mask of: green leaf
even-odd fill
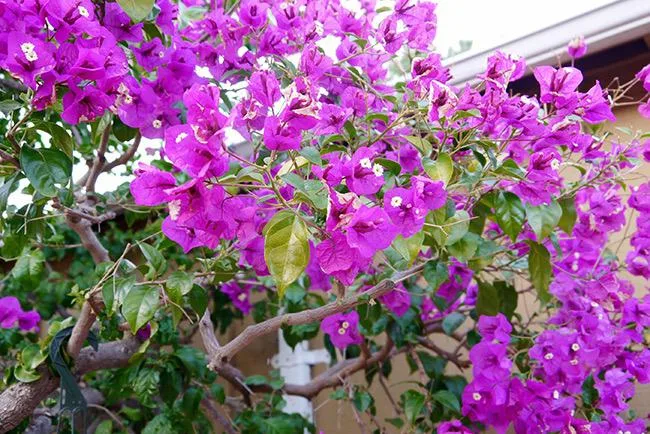
[[[562,215],[557,225],[565,232],[570,235],[571,235],[577,219],[577,215],[574,198],[570,197],[567,197],[560,200],[559,203],[562,210]]]
[[[34,370],[48,358],[48,354],[42,352],[40,346],[37,344],[30,344],[23,349],[21,353],[21,360],[22,364],[29,370]]]
[[[14,100],[8,99],[0,101],[0,112],[1,112],[6,116],[8,115],[15,110],[19,109],[24,105],[19,102]]]
[[[405,416],[410,423],[410,424],[414,424],[416,420],[423,408],[425,404],[425,395],[415,390],[408,390],[401,395]]]
[[[463,238],[459,240],[455,243],[446,247],[451,255],[464,262],[468,261],[476,254],[479,244],[482,240],[481,236],[471,232],[467,232]]]
[[[522,230],[525,221],[526,211],[521,201],[517,195],[509,192],[502,192],[496,197],[495,206],[495,214],[498,225],[506,235],[508,235],[514,242]]]
[[[518,295],[514,287],[503,281],[496,281],[492,283],[478,281],[479,289],[476,307],[478,315],[486,315],[493,316],[500,312],[504,314],[509,320],[512,316],[517,306]]]
[[[135,284],[135,276],[132,275],[127,277],[114,277],[107,281],[102,288],[102,294],[107,311],[117,311],[117,309],[122,303],[125,296]]]
[[[190,387],[185,393],[182,398],[181,407],[183,411],[183,415],[189,418],[194,418],[198,415],[199,406],[204,394],[203,390],[196,387]]]
[[[192,289],[188,294],[188,300],[193,310],[201,317],[207,308],[209,302],[208,295],[205,289],[197,285],[193,285]]]
[[[168,276],[167,281],[167,289],[175,294],[181,295],[172,301],[181,300],[183,295],[188,294],[192,288],[193,284],[193,279],[191,274],[183,271],[175,271]]]
[[[142,285],[140,286],[135,286],[129,291],[124,300],[122,306],[122,313],[131,328],[132,332],[136,332],[152,319],[159,305],[159,291],[156,286]]]
[[[309,254],[308,231],[303,221],[295,213],[288,211],[280,211],[268,222],[263,231],[265,240],[264,247],[264,257],[270,273],[276,283],[279,296],[282,297],[286,288],[302,274],[309,262]]]
[[[64,186],[69,182],[72,172],[72,162],[65,153],[58,150],[42,148],[38,149],[34,149],[25,144],[21,149],[20,158],[21,166],[27,177],[34,188],[43,195],[48,197],[52,197],[56,195],[58,190],[57,185]]]
[[[424,267],[423,274],[424,278],[431,286],[433,291],[436,291],[440,286],[443,283],[449,279],[449,273],[447,265],[443,262],[438,260],[431,260],[426,263]]]
[[[421,231],[406,239],[399,235],[396,237],[392,244],[393,248],[407,261],[409,266],[412,265],[419,254],[424,240],[424,232]]]
[[[153,8],[154,0],[117,0],[117,2],[121,7],[124,12],[134,21],[137,22],[141,21],[147,17]]]
[[[494,286],[486,282],[478,281],[479,290],[476,305],[476,310],[479,315],[484,315],[493,316],[499,314],[499,299],[497,290]]]
[[[14,376],[20,381],[24,383],[30,383],[35,381],[40,378],[40,374],[32,370],[27,369],[23,366],[17,366],[14,371]]]
[[[139,246],[150,268],[151,277],[154,277],[158,275],[162,275],[167,269],[167,261],[161,253],[153,246],[149,244],[145,243],[140,243]]]
[[[306,159],[313,164],[320,166],[323,162],[319,151],[313,147],[305,147],[300,150],[300,155]]]
[[[549,287],[552,275],[552,269],[550,259],[550,254],[544,245],[530,241],[527,242],[530,248],[528,259],[528,265],[531,282],[536,290],[539,298],[542,303],[547,303],[550,299]]]
[[[470,217],[467,211],[463,210],[459,210],[443,224],[443,230],[447,232],[447,237],[445,243],[448,246],[457,242],[463,238],[467,233],[469,229]]]
[[[39,284],[44,268],[45,261],[43,252],[39,250],[30,250],[29,248],[25,247],[15,264],[12,270],[12,276],[20,282],[27,286],[35,287]]]
[[[4,179],[4,183],[0,187],[0,216],[6,209],[7,203],[9,195],[13,192],[14,188],[18,186],[17,182],[20,178],[21,174],[17,172],[12,175]]]
[[[549,205],[532,206],[528,205],[526,207],[526,212],[529,224],[537,236],[537,241],[541,242],[545,238],[552,233],[559,222],[562,215],[562,208],[555,200]]]
[[[49,122],[40,122],[35,124],[34,128],[40,130],[49,134],[52,138],[51,142],[53,146],[64,152],[71,160],[74,147],[74,141],[73,139],[66,129],[57,124]]]
[[[402,169],[400,164],[395,161],[389,159],[383,158],[375,158],[373,162],[380,165],[390,173],[395,176],[399,176]]]
[[[457,329],[462,325],[466,318],[465,315],[458,312],[454,312],[444,318],[442,322],[442,328],[446,335],[451,335]]]
[[[329,203],[328,190],[325,184],[319,180],[304,180],[299,176],[293,173],[289,173],[282,177],[283,180],[297,189],[296,196],[299,199],[303,198],[314,205],[317,209],[326,210]]]
[[[497,291],[498,296],[499,300],[499,311],[505,315],[509,319],[512,317],[517,307],[518,299],[518,294],[514,286],[510,285],[506,282],[502,281],[494,281],[493,285]]]
[[[425,172],[434,180],[440,180],[447,186],[453,175],[453,162],[451,157],[447,154],[441,152],[438,156],[437,160],[433,161],[427,158],[423,158],[422,162]]]
[[[96,434],[112,434],[113,430],[113,421],[109,419],[102,421],[97,427],[94,432]]]
[[[431,143],[427,140],[421,137],[415,136],[405,136],[404,138],[417,148],[417,149],[422,155],[426,157],[430,156],[432,151],[432,147]]]
[[[163,413],[157,415],[152,419],[150,420],[142,431],[142,434],[168,434],[177,432],[174,428],[174,426],[169,418]]]
[[[435,392],[432,396],[433,399],[441,404],[445,407],[449,409],[458,413],[460,412],[460,403],[457,397],[451,392],[447,390],[442,390]]]

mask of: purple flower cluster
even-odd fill
[[[0,298],[0,327],[8,329],[18,326],[22,331],[38,331],[41,318],[39,314],[36,310],[26,311],[23,310],[18,299],[12,296],[8,296]]]

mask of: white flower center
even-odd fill
[[[124,103],[126,104],[130,104],[134,101],[133,100],[132,96],[127,94],[127,95],[124,96]]]
[[[182,132],[176,137],[175,141],[177,144],[184,140],[188,135],[184,132]]]
[[[375,175],[379,177],[379,176],[383,176],[384,170],[383,166],[382,166],[378,164],[374,164],[372,170]]]
[[[559,160],[555,159],[553,159],[550,164],[552,169],[557,171],[560,167],[560,163]]]
[[[570,363],[572,366],[576,366],[578,364],[578,360],[576,359],[572,359],[570,362]]]
[[[555,399],[559,399],[559,391],[555,390],[553,392],[553,398]]]
[[[476,392],[475,391],[472,395],[472,396],[475,401],[480,401],[482,398],[481,394]]]
[[[547,360],[552,360],[554,357],[555,356],[551,353],[548,353],[543,357]]]
[[[361,167],[368,169],[372,168],[372,164],[369,158],[366,157],[366,158],[361,159],[359,163]]]
[[[35,50],[35,46],[34,44],[29,42],[24,42],[26,43],[22,43],[20,47],[26,59],[31,62],[35,61],[39,58],[37,54],[34,50]]]
[[[78,9],[79,14],[84,17],[87,18],[89,17],[89,13],[87,9],[83,6],[79,5],[77,9]]]
[[[401,197],[399,196],[394,196],[391,200],[390,204],[391,204],[392,207],[400,207],[403,201]]]
[[[158,53],[158,57],[161,58],[163,58],[165,54],[163,53],[165,52],[161,51]]]
[[[341,326],[344,330],[345,329],[349,328],[349,322],[345,321],[341,324]]]
[[[177,220],[181,209],[181,201],[179,200],[172,200],[171,202],[170,200],[168,207],[169,207],[169,211],[170,217],[173,221]]]
[[[157,129],[161,128],[162,126],[162,122],[160,120],[156,119],[155,118],[152,122],[152,126]]]
[[[573,345],[572,343],[571,349],[574,351],[578,351],[580,349],[580,345],[578,343],[574,343]]]
[[[346,329],[342,327],[338,329],[339,336],[340,335],[344,335],[346,333]]]
[[[243,301],[247,299],[247,295],[246,293],[242,293],[237,296],[239,297],[237,297],[239,301]]]

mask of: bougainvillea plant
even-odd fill
[[[586,83],[574,67],[527,66],[524,59],[496,51],[472,83],[457,87],[432,46],[436,31],[435,4],[421,0],[399,0],[382,7],[369,0],[348,7],[337,0],[181,0],[1,0],[0,5],[1,130],[0,201],[0,354],[3,368],[0,398],[0,433],[68,423],[56,411],[58,381],[48,346],[61,330],[73,327],[62,353],[92,405],[92,432],[187,433],[191,432],[298,433],[320,429],[302,415],[285,413],[284,394],[313,398],[321,394],[349,404],[362,432],[472,433],[491,429],[524,433],[642,433],[647,425],[628,406],[638,383],[650,383],[650,351],[646,348],[650,314],[650,296],[638,296],[650,274],[650,185],[638,170],[650,157],[648,134],[615,128],[614,108],[637,103],[641,114],[650,117],[648,98],[632,101],[628,94],[634,87],[650,91],[650,65],[628,83]],[[291,347],[308,339],[332,353],[331,367],[305,385],[272,371],[251,377],[234,359],[238,352],[280,332]],[[406,391],[392,398],[391,414],[378,413],[374,394],[391,393],[391,360],[406,358],[414,376]],[[508,84],[532,72],[540,87],[531,95],[512,94]],[[584,40],[578,38],[568,46],[572,58],[585,55]],[[91,329],[99,339],[98,351],[84,345]],[[351,375],[364,370],[366,381],[353,381]],[[257,324],[244,328],[238,324],[248,316]]]

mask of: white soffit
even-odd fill
[[[462,54],[446,59],[443,63],[450,67],[453,78],[450,83],[457,85],[474,80],[475,76],[485,70],[488,56],[496,50],[524,57],[528,66],[543,64],[556,64],[569,60],[566,50],[567,44],[573,37],[583,35],[588,45],[588,55],[650,34],[650,0],[619,0],[527,35],[480,52]]]

